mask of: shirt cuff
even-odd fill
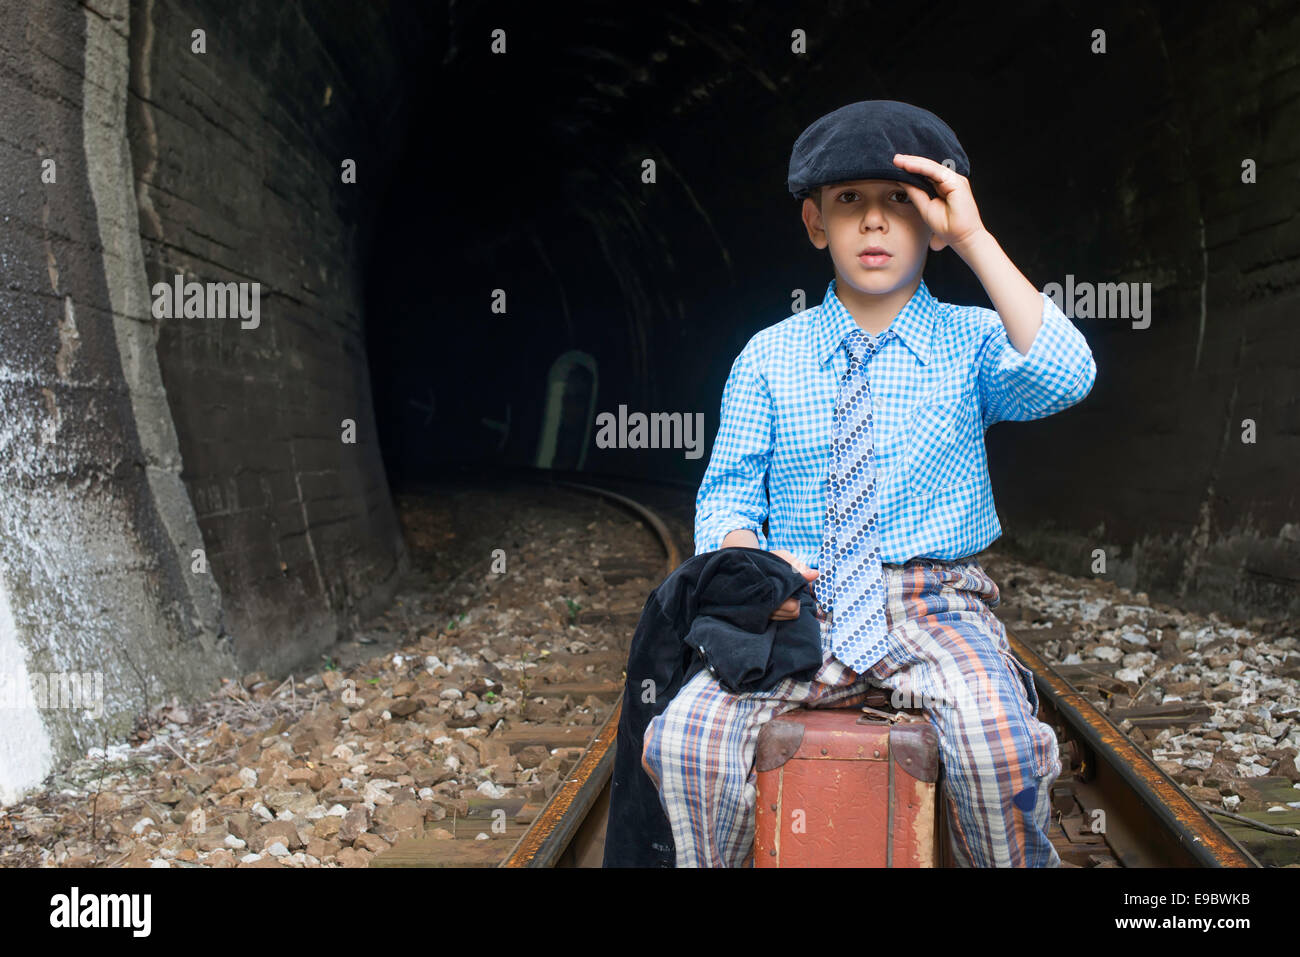
[[[1058,411],[1079,401],[1090,391],[1096,372],[1095,361],[1085,338],[1048,295],[1040,292],[1043,303],[1042,322],[1027,354],[1021,355],[1009,341],[1000,364],[1002,376],[1025,410],[1040,415]]]
[[[755,523],[750,519],[734,513],[719,517],[711,517],[704,522],[696,536],[696,555],[722,549],[722,541],[730,532],[738,530],[748,530],[754,533],[758,541],[758,547],[763,550],[768,550],[769,542],[762,530],[762,522]]]

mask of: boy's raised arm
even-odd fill
[[[926,157],[896,153],[894,164],[931,180],[937,195],[932,198],[913,184],[901,184],[932,231],[931,248],[937,251],[949,244],[976,274],[993,304],[1000,323],[990,332],[980,357],[979,389],[985,427],[1001,420],[1029,420],[1052,414],[1080,401],[1091,389],[1096,373],[1095,361],[1085,339],[1049,297],[1039,291],[1023,276],[982,223],[968,178]]]
[[[952,246],[977,275],[993,303],[1001,326],[991,332],[981,355],[978,380],[985,427],[1003,419],[1022,421],[1043,417],[1073,405],[1087,395],[1095,380],[1096,364],[1085,338],[1047,295],[1035,289],[1009,259],[994,238],[982,228],[971,237]]]
[[[766,385],[752,368],[746,349],[734,362],[723,393],[720,426],[697,497],[695,517],[696,554],[718,550],[729,533],[739,530],[751,531],[759,548],[766,549],[768,544],[762,529],[768,510],[766,479],[773,447],[774,425],[774,408]],[[734,538],[728,545],[743,544]]]
[[[1087,395],[1095,381],[1096,365],[1091,350],[1082,334],[1045,293],[1038,293],[1042,306],[1042,322],[1028,352],[1023,355],[1011,344],[1003,328],[993,330],[980,359],[978,382],[985,427],[1002,420],[1025,421],[1040,418],[1062,410],[1078,402]]]

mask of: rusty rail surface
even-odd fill
[[[1256,867],[1261,866],[1167,775],[1146,752],[1142,751],[1081,693],[1055,672],[1033,649],[1008,632],[1008,641],[1013,652],[1032,673],[1040,694],[1091,754],[1093,758],[1081,781],[1074,783],[1076,793],[1107,811],[1107,840],[1122,864],[1131,867],[1174,866],[1191,867]]]
[[[599,801],[612,776],[618,723],[621,715],[622,699],[620,694],[611,713],[576,766],[540,812],[530,828],[520,838],[500,867],[514,868],[555,867],[584,825],[591,810]],[[556,481],[556,485],[599,496],[618,504],[635,514],[657,537],[665,553],[666,575],[681,565],[681,553],[670,530],[658,515],[633,499],[600,487],[567,481]]]

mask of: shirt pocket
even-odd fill
[[[905,459],[909,487],[915,495],[928,495],[968,484],[978,479],[981,460],[977,444],[981,439],[981,432],[976,428],[977,414],[974,392],[932,400],[917,407],[910,417]]]

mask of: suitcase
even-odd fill
[[[760,729],[756,750],[757,806],[753,863],[755,867],[951,867],[940,807],[938,733],[918,711],[885,712],[854,708],[798,709],[774,718]]]

